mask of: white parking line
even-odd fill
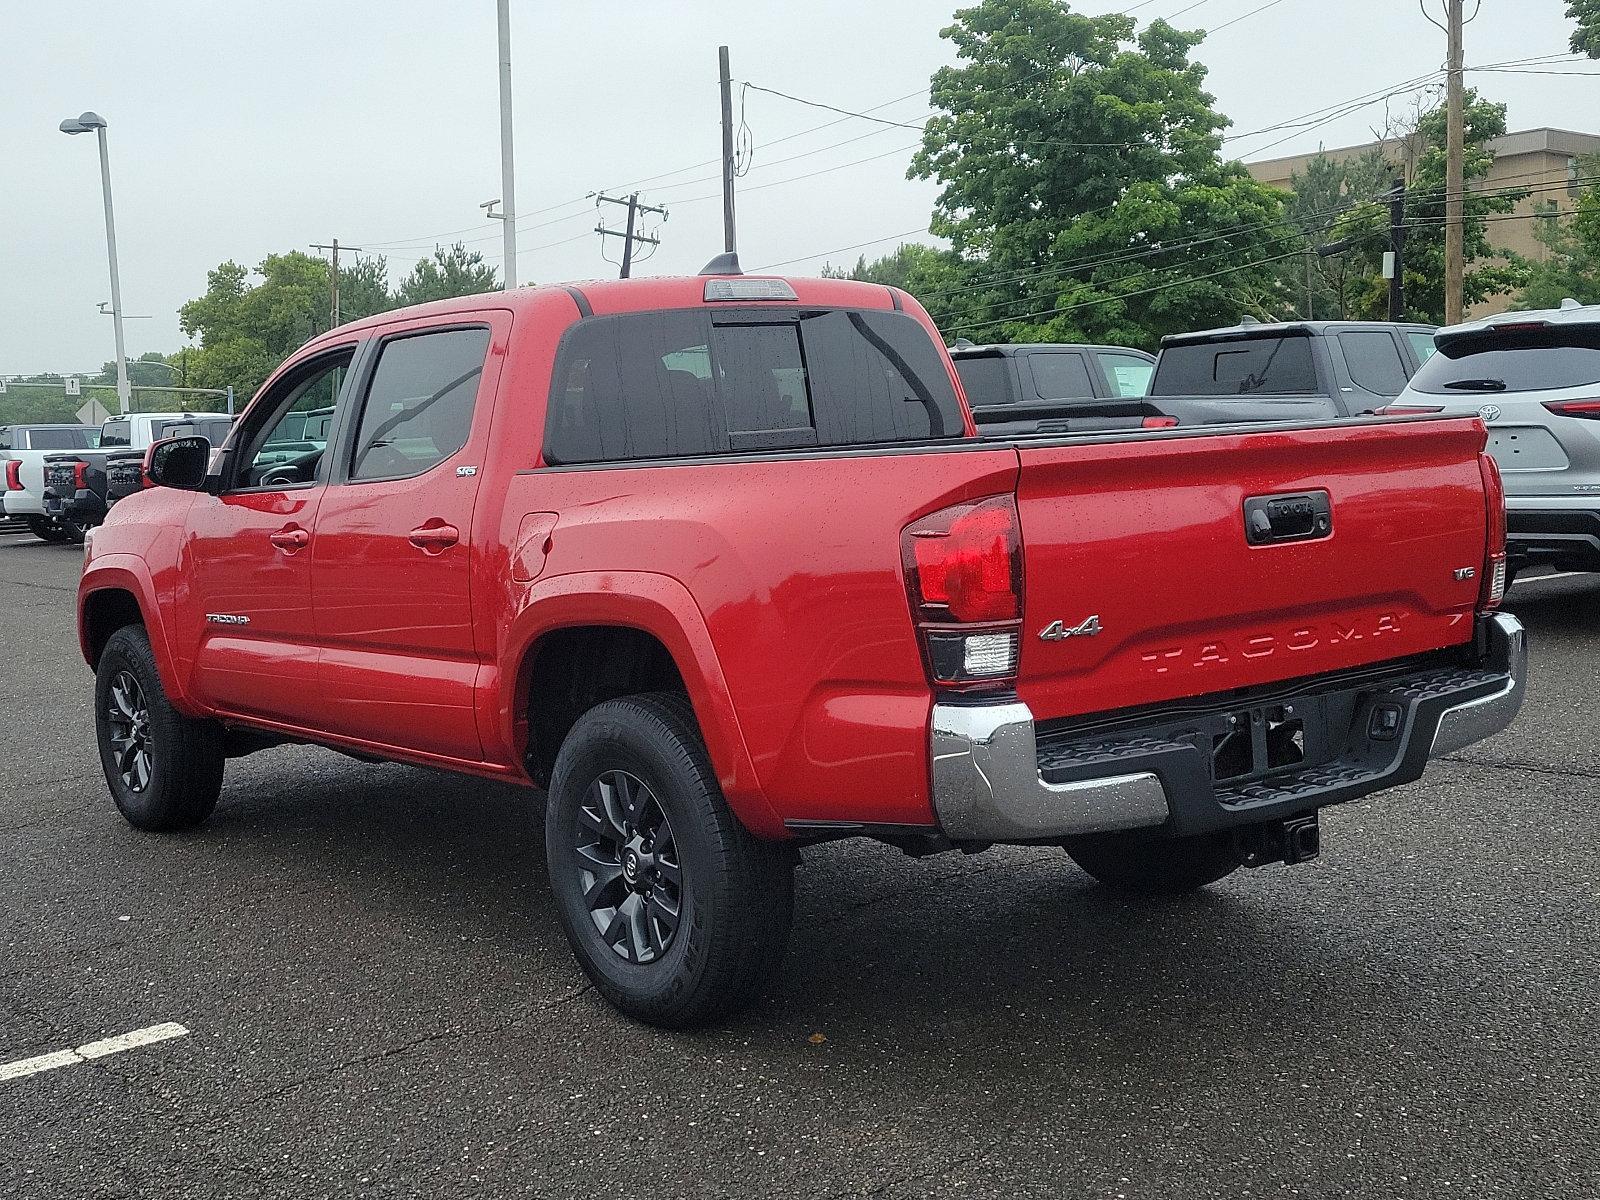
[[[1527,583],[1560,579],[1579,576],[1587,573],[1568,571],[1530,577],[1517,581],[1520,583]]]
[[[72,1049],[65,1049],[34,1057],[0,1064],[0,1081],[19,1078],[104,1057],[139,1047],[188,1035],[189,1029],[175,1022],[166,1022],[112,1037],[89,1042]]]

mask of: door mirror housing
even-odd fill
[[[194,491],[203,490],[206,482],[212,448],[206,437],[190,435],[165,438],[152,444],[147,451],[144,463],[145,481],[151,486],[172,488],[177,490]]]

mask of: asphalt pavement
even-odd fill
[[[194,834],[155,837],[127,827],[109,801],[93,747],[90,674],[78,655],[71,608],[80,552],[6,533],[0,552],[0,1065],[82,1046],[65,1066],[0,1080],[0,1196],[25,1200],[79,1197],[1152,1197],[1592,1198],[1600,1194],[1600,880],[1600,767],[1594,734],[1600,685],[1600,576],[1519,583],[1509,605],[1530,627],[1534,659],[1529,701],[1513,729],[1436,766],[1423,782],[1324,814],[1324,856],[1310,865],[1243,872],[1191,898],[1134,903],[1106,896],[1059,851],[1027,849],[911,860],[889,848],[849,842],[807,851],[799,874],[796,929],[774,1000],[716,1031],[669,1035],[628,1023],[596,998],[568,954],[546,893],[536,794],[413,768],[365,765],[319,749],[281,748],[231,763],[216,816]],[[85,1044],[171,1022],[189,1032],[102,1058]]]

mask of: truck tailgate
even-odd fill
[[[1477,420],[1433,421],[1220,431],[1203,435],[1155,434],[1120,440],[1020,444],[1018,501],[1025,561],[1024,619],[1018,690],[1038,718],[1048,719],[1105,712],[1352,668],[1470,642],[1488,535],[1480,457],[1485,431]],[[1247,536],[1246,501],[1313,496],[1309,517],[1300,501],[1288,498],[1268,509],[1278,531],[1269,535],[1258,517],[1255,544]],[[1316,527],[1321,503],[1324,492],[1329,529],[1300,536],[1302,519]]]

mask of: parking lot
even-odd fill
[[[0,655],[7,768],[0,786],[0,1063],[173,1021],[188,1035],[0,1083],[0,1194],[10,1197],[141,1196],[772,1195],[1590,1197],[1600,1176],[1600,1067],[1597,1063],[1600,789],[1593,734],[1600,647],[1600,579],[1576,576],[1521,583],[1510,602],[1535,639],[1531,698],[1513,730],[1436,767],[1424,782],[1324,816],[1324,858],[1306,867],[1245,872],[1193,898],[1141,904],[1107,898],[1057,850],[1023,849],[913,861],[888,848],[844,843],[806,853],[794,935],[776,998],[735,1023],[705,1034],[669,1035],[627,1023],[587,990],[549,909],[533,794],[411,768],[365,765],[320,749],[282,748],[230,764],[222,805],[196,834],[161,838],[132,831],[110,805],[93,748],[89,673],[77,654],[71,609],[80,551],[0,534]]]

